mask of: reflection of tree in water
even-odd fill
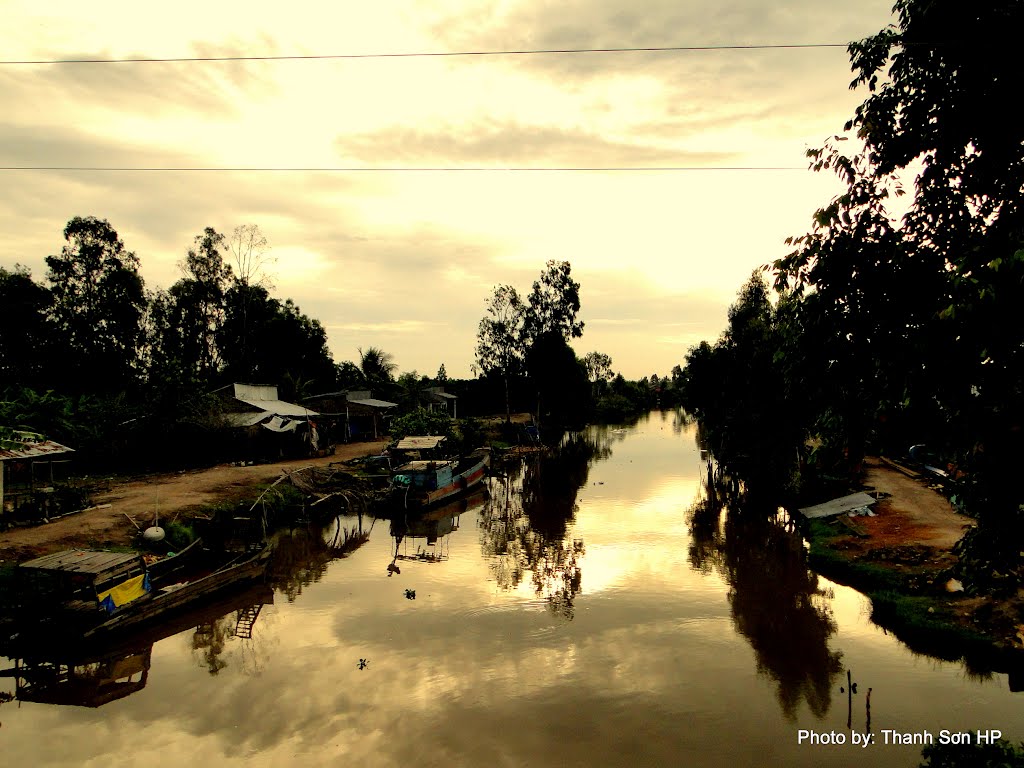
[[[718,571],[730,586],[729,600],[735,625],[756,652],[758,670],[778,682],[777,697],[786,717],[794,720],[799,702],[802,698],[819,719],[829,711],[833,683],[841,670],[840,653],[829,650],[828,641],[838,628],[825,601],[829,593],[819,588],[817,576],[808,569],[802,539],[792,525],[773,512],[752,508],[725,477],[716,474],[709,463],[702,496],[691,510],[689,559],[694,569],[706,574]]]
[[[227,662],[222,658],[228,639],[233,635],[236,619],[233,613],[198,626],[193,634],[192,645],[193,655],[198,659],[200,666],[205,667],[210,675],[216,675],[227,666]]]
[[[341,517],[335,518],[326,524],[313,523],[277,531],[273,538],[273,554],[268,571],[268,580],[271,585],[286,596],[289,602],[294,602],[307,586],[320,581],[332,560],[345,557],[368,541],[370,531],[363,528],[363,519],[361,514],[351,527],[343,522]]]
[[[490,486],[491,494],[480,515],[482,549],[491,559],[491,567],[499,587],[508,590],[516,588],[529,574],[536,594],[543,597],[555,613],[568,619],[573,619],[575,596],[581,591],[582,577],[580,561],[585,552],[582,540],[567,540],[568,527],[575,517],[577,492],[587,481],[590,463],[597,458],[605,458],[612,452],[607,443],[573,433],[558,448],[506,465],[502,476],[492,479]]]

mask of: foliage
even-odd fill
[[[391,421],[390,430],[391,437],[398,440],[410,435],[436,435],[450,437],[454,436],[454,427],[453,420],[444,413],[429,411],[421,407],[402,416],[396,417]]]
[[[52,296],[48,289],[34,282],[28,269],[17,264],[12,272],[0,267],[0,304],[5,314],[5,323],[11,326],[17,324],[17,332],[5,332],[0,335],[0,381],[41,387],[52,370],[51,350],[53,346],[53,331],[48,315],[52,302]]]
[[[503,285],[495,287],[492,295],[487,304],[487,315],[480,322],[477,335],[476,360],[484,374],[495,372],[501,376],[505,392],[506,421],[510,421],[510,378],[520,373],[522,365],[522,350],[523,324],[526,308],[514,286]]]
[[[305,315],[290,298],[282,302],[271,296],[266,288],[237,282],[226,293],[225,319],[217,337],[225,364],[223,376],[228,380],[281,384],[288,373],[295,381],[299,378],[315,382],[318,387],[329,388],[333,386],[336,374],[334,362],[328,349],[326,332],[320,322]]]
[[[595,351],[586,354],[583,359],[588,378],[595,385],[601,381],[609,381],[615,376],[612,367],[612,360],[609,355]]]
[[[537,405],[538,421],[546,427],[552,426],[574,428],[586,423],[590,401],[590,387],[583,364],[577,358],[565,339],[556,331],[549,331],[536,338],[529,348],[526,357],[526,368],[537,394]]]
[[[116,392],[134,385],[139,377],[138,364],[145,299],[138,257],[125,249],[123,242],[108,221],[90,217],[74,217],[64,228],[66,244],[60,254],[46,257],[50,290],[53,300],[51,312],[56,331],[60,338],[65,387],[75,392],[92,391]]]
[[[978,744],[948,745],[936,744],[925,746],[922,751],[923,760],[919,768],[1024,768],[1024,743],[1016,745],[1002,739],[990,744]]]
[[[165,530],[165,540],[167,544],[173,550],[180,550],[186,547],[196,539],[196,532],[192,526],[183,522],[171,521],[163,526]]]
[[[523,337],[531,344],[544,335],[553,333],[559,335],[565,340],[581,337],[585,324],[577,319],[577,314],[580,310],[579,283],[571,279],[571,266],[569,262],[549,260],[539,279],[533,283],[532,291],[528,298],[528,308],[523,320]]]
[[[392,355],[376,347],[370,347],[364,352],[360,347],[358,351],[360,358],[359,366],[364,385],[372,391],[380,395],[388,394],[394,381],[394,374],[398,367]]]
[[[783,374],[782,360],[775,352],[782,346],[780,336],[784,327],[769,299],[767,286],[760,272],[756,270],[740,291],[737,300],[728,311],[729,324],[721,339],[713,346],[704,341],[690,349],[679,380],[681,405],[701,420],[704,436],[717,461],[729,472],[745,480],[753,490],[770,492],[785,489],[791,481],[798,449],[803,440],[803,428]]]

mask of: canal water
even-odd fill
[[[720,513],[710,501],[694,428],[672,413],[656,413],[629,427],[598,427],[567,439],[560,451],[509,466],[489,479],[489,496],[478,495],[420,521],[341,517],[322,530],[303,526],[281,534],[269,591],[252,590],[167,637],[153,636],[64,675],[63,685],[19,697],[17,672],[28,673],[22,660],[0,660],[0,755],[11,766],[576,766],[919,765],[922,746],[893,743],[893,732],[939,741],[943,734],[997,730],[1014,741],[1024,740],[1024,701],[1002,674],[979,675],[960,664],[917,655],[870,621],[867,599],[806,570],[800,541],[782,519],[759,523]],[[872,741],[854,745],[854,732]],[[847,671],[858,692],[849,693]]]

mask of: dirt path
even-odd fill
[[[858,518],[857,523],[871,535],[866,543],[869,548],[904,545],[920,545],[946,551],[963,536],[965,528],[974,524],[972,519],[956,512],[945,497],[922,480],[913,478],[873,457],[865,459],[865,485],[874,490],[890,494],[890,498],[884,499],[876,505],[877,517]]]
[[[285,470],[292,470],[307,466],[322,466],[380,452],[387,440],[338,445],[335,456],[241,467],[226,465],[171,474],[156,475],[115,485],[109,491],[93,496],[93,504],[111,506],[90,510],[38,526],[14,529],[0,533],[0,561],[19,561],[69,547],[97,547],[131,544],[138,532],[126,514],[144,526],[152,522],[157,509],[162,520],[170,520],[178,513],[216,502],[245,497],[253,486],[273,481]]]

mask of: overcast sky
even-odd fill
[[[325,325],[336,362],[356,358],[358,347],[378,346],[393,354],[401,370],[433,375],[443,362],[450,376],[470,376],[476,330],[493,286],[508,283],[526,293],[549,259],[569,260],[580,284],[585,335],[573,344],[579,354],[601,350],[627,378],[668,373],[692,344],[721,333],[729,303],[752,269],[786,254],[785,237],[808,231],[812,213],[838,191],[833,179],[807,172],[804,152],[840,130],[865,94],[847,89],[852,77],[844,48],[335,59],[280,61],[0,65],[0,166],[182,168],[486,168],[482,171],[267,172],[247,171],[0,171],[0,266],[27,265],[41,280],[46,255],[60,251],[64,224],[75,215],[107,218],[139,258],[148,289],[167,288],[180,276],[176,267],[195,235],[208,225],[228,234],[238,224],[256,223],[271,243],[275,289]],[[587,0],[332,2],[47,3],[6,1],[3,59],[318,55],[584,48],[843,43],[872,34],[891,22],[891,0],[787,0]],[[502,168],[687,167],[686,171],[507,171]],[[720,170],[777,166],[802,170]]]

